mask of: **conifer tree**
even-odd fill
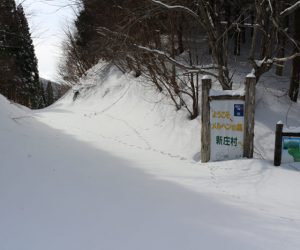
[[[41,94],[44,106],[48,105],[47,104],[45,91],[44,86],[42,81],[40,81],[40,84]]]
[[[27,20],[24,13],[23,7],[20,4],[17,8],[17,10],[19,29],[20,48],[17,55],[18,63],[21,70],[21,82],[20,91],[24,104],[32,108],[40,108],[44,106],[41,87],[40,86],[38,69],[37,68],[37,61],[31,36]]]
[[[48,81],[46,89],[46,102],[47,106],[48,106],[54,103],[54,96],[53,89],[51,81]]]
[[[15,1],[11,0],[0,0],[0,55],[0,76],[1,74],[0,83],[0,93],[11,99],[15,101],[17,99],[16,94],[17,79],[15,77],[18,72],[17,67],[17,52],[17,39],[18,27],[17,22]]]
[[[35,54],[28,23],[21,5],[20,4],[17,8],[14,0],[0,0],[0,63],[2,66],[0,69],[0,75],[2,76],[0,80],[0,93],[4,95],[11,100],[32,108],[40,108],[44,106],[39,80],[39,76],[37,66],[37,61]]]

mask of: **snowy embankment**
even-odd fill
[[[0,151],[1,156],[0,179],[0,249],[50,250],[147,249],[244,249],[300,249],[300,195],[300,176],[297,170],[286,165],[280,168],[274,168],[271,161],[274,138],[271,125],[278,120],[284,120],[288,104],[287,100],[273,95],[281,92],[262,85],[258,94],[256,130],[256,157],[261,156],[266,159],[240,160],[203,164],[199,163],[200,126],[199,120],[189,121],[184,111],[175,112],[173,108],[162,95],[154,94],[152,88],[128,75],[122,75],[114,69],[102,77],[98,76],[99,66],[94,68],[82,83],[77,100],[73,101],[74,92],[70,92],[61,100],[47,109],[36,112],[21,109],[1,98],[0,125],[1,136]],[[298,104],[290,108],[289,121],[298,127],[300,121],[296,111],[300,108]],[[277,99],[278,105],[268,105]]]

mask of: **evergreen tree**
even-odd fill
[[[44,106],[41,87],[39,80],[39,75],[37,65],[37,60],[35,54],[33,43],[31,37],[29,28],[27,20],[24,13],[23,7],[20,4],[17,8],[19,30],[20,48],[17,55],[18,63],[21,70],[21,80],[20,93],[24,103],[23,104],[28,106],[32,108],[40,108]]]
[[[0,0],[0,55],[0,76],[1,74],[0,83],[0,93],[11,99],[15,101],[17,100],[16,94],[17,78],[15,77],[18,72],[17,65],[17,53],[18,45],[17,40],[18,28],[16,10],[15,2],[12,0]]]
[[[46,89],[46,102],[47,106],[48,106],[54,103],[54,96],[53,89],[51,81],[48,81],[48,83]]]
[[[31,108],[40,108],[44,106],[39,80],[39,76],[37,66],[37,62],[28,24],[21,4],[17,8],[14,0],[0,0],[0,65],[1,63],[0,73],[1,77],[0,82],[0,93],[6,96],[7,98]]]
[[[40,84],[41,94],[44,106],[48,105],[47,104],[45,90],[43,84],[43,82],[40,82]]]

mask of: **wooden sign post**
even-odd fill
[[[204,162],[208,162],[210,159],[210,143],[211,139],[210,128],[210,109],[209,96],[209,92],[211,88],[211,79],[208,78],[204,79],[206,78],[202,79],[202,98],[201,100],[202,106],[201,125],[202,123],[201,132],[201,161]]]
[[[256,78],[251,76],[252,77],[248,76],[246,77],[245,88],[245,112],[244,133],[244,157],[249,158],[253,158],[254,146],[254,135],[255,113],[255,94]]]
[[[211,79],[204,77],[202,80],[202,115],[201,120],[202,124],[201,131],[201,162],[207,162],[211,160],[220,160],[233,159],[243,157],[252,158],[253,156],[254,142],[253,144],[254,134],[255,100],[255,88],[256,80],[254,76],[247,76],[245,86],[245,94],[236,94],[230,91],[225,91],[217,95],[210,95],[211,85],[212,84]],[[212,106],[213,108],[219,107],[219,111],[212,110]],[[222,152],[223,148],[227,153]]]
[[[274,160],[274,166],[279,166],[281,165],[282,149],[282,140],[283,124],[282,122],[278,122],[276,126],[275,139],[275,143]]]

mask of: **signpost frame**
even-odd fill
[[[256,81],[255,76],[250,75],[246,77],[245,86],[245,95],[224,95],[212,96],[211,97],[209,93],[212,85],[212,79],[205,77],[202,80],[202,97],[201,104],[202,102],[201,119],[201,162],[204,163],[210,161],[211,149],[211,135],[210,112],[210,102],[213,100],[245,100],[244,121],[244,131],[243,152],[243,156],[247,158],[253,158],[254,144],[254,140],[255,106],[255,89]]]
[[[294,138],[292,137],[299,138],[300,136],[300,132],[283,132],[283,124],[282,122],[278,122],[276,125],[275,140],[274,160],[274,166],[279,166],[281,165],[282,157],[282,152],[283,144],[282,146],[283,138],[284,136],[289,137]]]

